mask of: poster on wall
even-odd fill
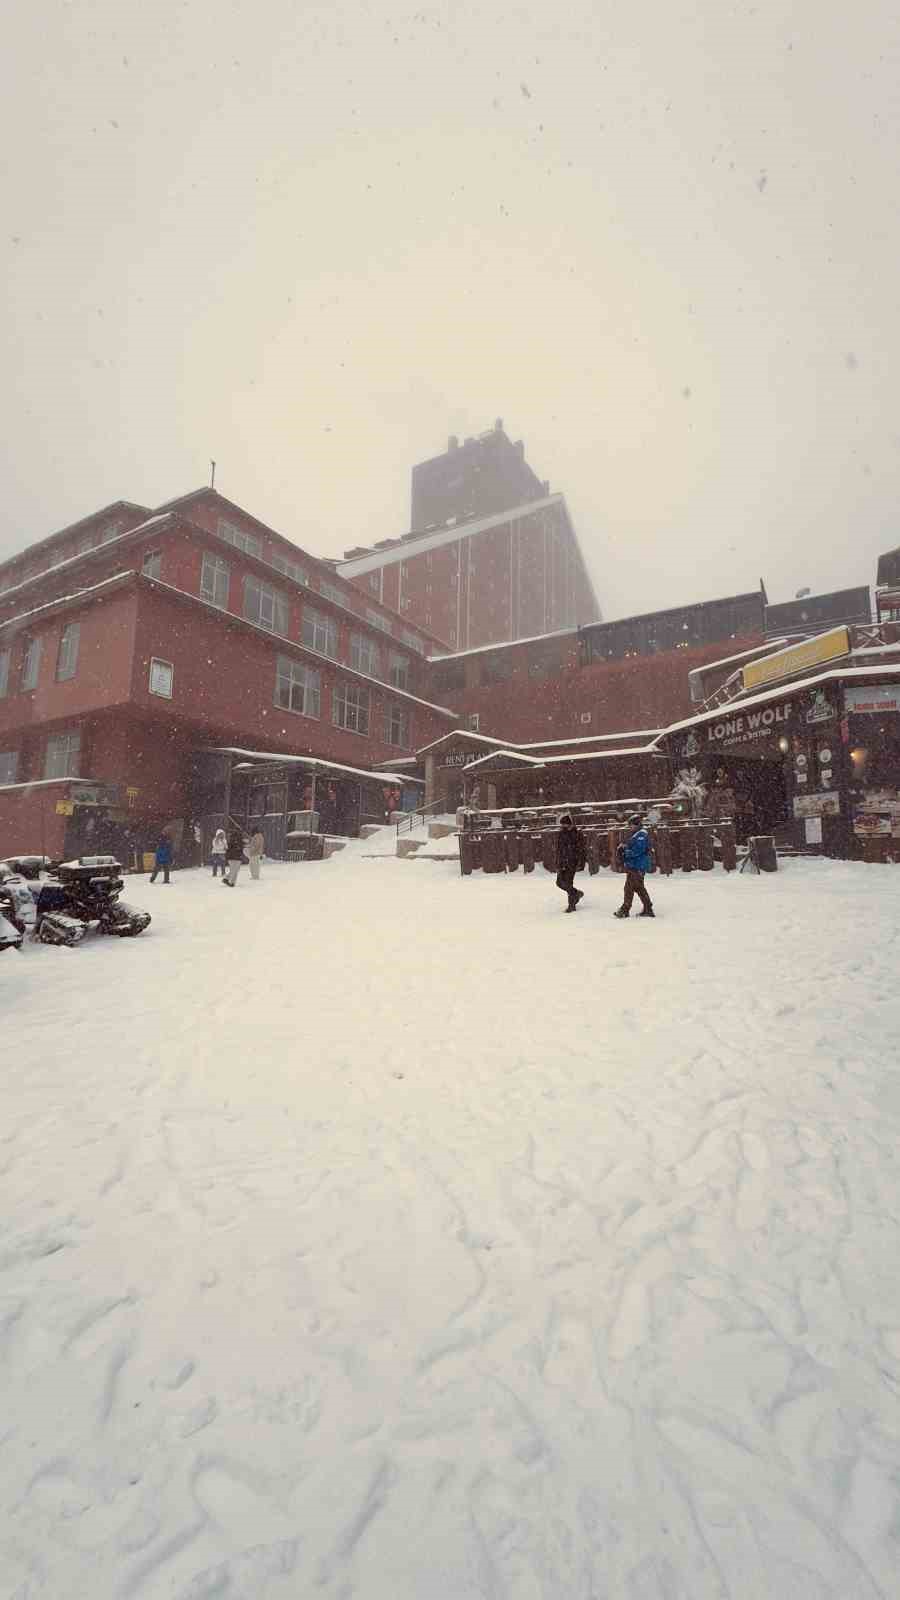
[[[806,844],[821,844],[823,839],[822,821],[821,817],[807,817],[804,822],[805,840]]]
[[[857,812],[854,816],[853,830],[855,835],[863,837],[883,837],[892,835],[892,816],[886,812],[879,813],[873,812]]]
[[[804,794],[793,797],[793,811],[795,818],[804,818],[828,816],[838,816],[840,812],[840,796],[833,794]]]

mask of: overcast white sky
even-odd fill
[[[894,0],[621,0],[486,5],[212,0],[29,0],[6,13],[4,94],[2,428],[9,461],[0,515],[0,555],[13,551],[119,496],[153,504],[204,483],[215,455],[220,490],[318,555],[408,528],[409,466],[501,417],[539,475],[565,492],[607,617],[745,589],[765,577],[771,599],[873,579],[876,553],[899,543],[900,8]]]

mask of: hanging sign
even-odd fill
[[[874,714],[895,713],[900,711],[900,684],[877,684],[865,686],[844,685],[844,699],[846,711],[856,714]]]
[[[849,654],[850,648],[849,632],[846,626],[841,626],[799,644],[747,664],[742,670],[743,685],[745,690],[753,689],[811,667]]]

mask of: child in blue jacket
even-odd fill
[[[625,918],[629,916],[635,893],[641,901],[643,907],[640,916],[653,918],[655,914],[652,902],[645,886],[645,873],[653,871],[653,860],[649,834],[643,826],[643,818],[637,814],[628,819],[629,832],[624,845],[620,847],[625,876],[623,904],[614,914],[617,918]]]
[[[162,834],[156,847],[154,868],[149,879],[150,884],[154,883],[160,870],[164,872],[164,884],[170,884],[170,871],[174,854],[171,842],[168,835]]]

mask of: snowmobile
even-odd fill
[[[27,923],[24,904],[25,896],[31,902],[33,914],[33,902],[30,890],[14,873],[0,873],[0,953],[8,949],[21,950]]]
[[[89,925],[96,923],[99,933],[134,938],[152,922],[150,914],[118,900],[124,884],[121,874],[121,864],[111,855],[94,855],[59,864],[53,879],[42,881],[37,897],[35,937],[42,943],[72,946],[80,942]]]

